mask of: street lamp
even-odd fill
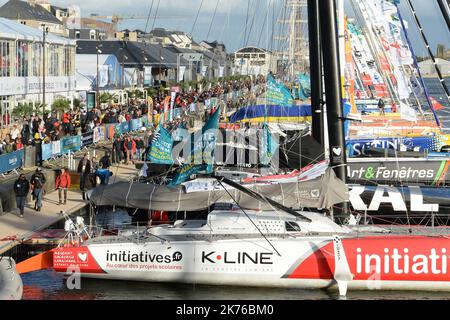
[[[102,45],[101,43],[100,45],[96,46],[96,50],[97,66],[97,81],[96,86],[97,104],[97,108],[100,108],[100,98],[99,81],[99,54],[102,54],[102,51],[99,49],[103,46]]]
[[[42,55],[43,59],[42,58],[43,70],[42,78],[43,88],[43,97],[42,101],[43,115],[43,117],[45,113],[46,97],[46,52],[45,48],[46,42],[47,29],[45,24],[42,24],[43,34],[43,38],[42,45],[43,51]]]

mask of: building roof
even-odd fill
[[[269,52],[264,49],[255,47],[248,46],[250,47],[245,47],[238,50],[236,53],[267,53]]]
[[[0,39],[13,39],[33,41],[42,42],[43,38],[42,31],[38,29],[30,27],[8,19],[4,18],[0,18]],[[46,37],[46,41],[49,43],[61,44],[66,45],[74,45],[77,43],[73,40],[72,40],[57,36],[49,33]]]
[[[77,40],[77,54],[95,54],[97,46],[101,45],[100,51],[101,50],[103,54],[112,54],[116,56],[119,62],[124,63],[125,67],[137,67],[141,68],[144,66],[160,66],[163,68],[174,68],[177,64],[177,55],[174,53],[158,45],[145,43],[125,41],[105,41],[83,40]],[[188,65],[187,61],[181,58],[180,65]]]
[[[161,28],[154,28],[150,33],[152,36],[157,37],[168,37],[171,35],[165,30],[167,29]]]
[[[449,65],[450,63],[450,61],[444,59],[438,58],[435,59],[437,65]],[[425,60],[419,63],[419,65],[432,65],[433,63],[432,59],[427,59],[429,60]]]
[[[32,5],[27,2],[18,0],[10,0],[0,8],[0,17],[15,20],[33,20],[52,23],[62,25],[62,22],[58,19],[50,12],[38,4]]]

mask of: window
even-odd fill
[[[42,43],[34,43],[33,46],[33,58],[31,64],[32,62],[32,76],[39,77],[37,76],[41,76],[42,56]]]
[[[301,230],[301,229],[297,223],[295,222],[290,221],[286,221],[285,225],[286,227],[286,231],[289,232],[300,232]]]
[[[27,77],[28,75],[29,52],[29,48],[27,43],[22,41],[18,41],[17,43],[16,52],[16,76],[19,77]]]
[[[0,41],[0,77],[9,77],[10,75],[10,42],[6,41]]]
[[[94,30],[90,30],[90,38],[91,40],[95,40],[96,38],[96,31]]]
[[[76,39],[80,39],[81,38],[81,34],[80,31],[76,31],[75,33],[75,37]]]

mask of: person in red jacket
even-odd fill
[[[56,188],[58,189],[59,195],[59,205],[62,205],[62,192],[64,192],[64,205],[68,204],[67,203],[67,192],[71,185],[71,180],[70,175],[65,168],[62,168],[61,171],[60,175],[57,176],[56,181]]]
[[[126,153],[126,164],[127,166],[130,161],[134,164],[134,156],[136,152],[136,144],[134,140],[129,137],[125,139],[124,145],[124,149]]]

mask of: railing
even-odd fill
[[[144,127],[149,127],[147,116],[138,119],[134,119],[120,124],[104,124],[96,127],[90,132],[80,135],[65,137],[58,141],[54,141],[47,144],[42,144],[42,161],[46,161],[65,156],[69,157],[79,151],[90,146],[98,144],[107,140],[112,140],[116,134],[119,135],[137,131]],[[0,156],[0,175],[4,175],[11,172],[17,173],[17,170],[31,164],[35,164],[36,147],[27,147],[26,149],[6,154]],[[31,162],[28,158],[33,158]]]

